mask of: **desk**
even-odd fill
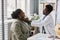
[[[47,34],[43,34],[39,33],[31,37],[27,38],[27,40],[54,40],[54,39],[55,38],[49,38],[47,37],[51,35]],[[60,39],[55,39],[55,40],[60,40]]]

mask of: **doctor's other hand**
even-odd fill
[[[34,26],[31,26],[30,29],[33,30],[35,29]]]

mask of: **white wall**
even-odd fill
[[[30,14],[33,15],[33,13],[37,13],[38,11],[38,0],[30,0]]]
[[[26,10],[26,14],[30,19],[31,17],[31,15],[34,15],[32,14],[37,13],[38,9],[38,0],[27,0]]]
[[[57,1],[55,0],[44,0],[47,2],[51,2],[52,3]]]
[[[57,9],[57,19],[56,23],[60,24],[60,0],[58,0]]]

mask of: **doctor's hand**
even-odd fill
[[[49,38],[53,38],[55,36],[50,35],[52,36],[47,37]]]

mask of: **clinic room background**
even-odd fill
[[[50,24],[49,25],[51,26],[51,29],[49,30],[49,32],[52,31],[53,28],[55,30],[56,29],[57,31],[56,31],[57,32],[56,35],[58,35],[58,32],[60,32],[58,29],[58,28],[60,28],[60,0],[0,0],[0,40],[11,40],[12,39],[12,34],[11,34],[11,26],[12,26],[12,23],[14,21],[14,19],[16,19],[16,18],[14,18],[14,16],[11,15],[12,13],[14,15],[13,13],[20,13],[21,10],[22,13],[25,13],[21,15],[24,15],[25,14],[25,18],[29,19],[30,21],[28,22],[28,20],[27,21],[24,19],[24,21],[28,22],[28,25],[30,26],[30,32],[31,32],[28,38],[27,38],[27,40],[31,40],[31,38],[35,38],[36,35],[36,33],[39,39],[39,36],[38,35],[42,35],[45,34],[45,31],[48,30],[49,28],[47,27],[47,29],[46,28],[44,28],[44,26],[48,26],[47,23],[50,22]],[[47,10],[47,9],[49,9],[49,12],[46,12],[46,13],[50,13],[50,15],[49,16],[51,15],[52,16],[52,18],[50,16],[49,19],[51,18],[51,20],[49,20],[44,23],[44,21],[40,23],[37,22],[40,22],[40,21],[38,21],[36,22],[36,20],[40,19],[43,16],[43,11],[45,9]],[[42,25],[45,24],[43,27],[41,27]],[[51,25],[54,25],[54,27],[51,26]],[[53,8],[51,8],[51,5]],[[24,25],[24,26],[27,26],[27,25]],[[38,34],[38,33],[41,33],[41,34]],[[60,38],[60,35],[59,35],[59,38]],[[41,39],[42,40],[42,39],[44,40],[43,38]],[[24,23],[23,21],[22,23]],[[51,22],[53,22],[52,24]],[[56,27],[59,26],[59,27]],[[48,8],[46,9],[46,8]],[[20,9],[22,9],[20,10]],[[23,17],[21,16],[23,18]],[[35,24],[35,23],[37,23]],[[37,26],[39,26],[37,27]],[[27,30],[26,31],[27,32]],[[36,39],[37,40],[37,38]],[[47,5],[47,6],[46,5]],[[47,6],[48,6],[48,7]],[[50,6],[50,7],[49,6]],[[50,8],[50,9],[49,8]],[[51,10],[50,10],[51,9]],[[18,10],[18,11],[17,11]],[[48,17],[47,17],[48,18]],[[53,20],[53,21],[52,21]],[[22,25],[23,25],[23,24]],[[36,27],[35,26],[36,26]],[[14,28],[13,28],[14,29]],[[45,30],[46,29],[46,30]],[[25,32],[25,31],[24,31]],[[52,32],[53,33],[53,32]],[[60,33],[59,33],[60,34]],[[23,34],[22,34],[23,35]],[[45,35],[44,35],[45,36]],[[35,40],[35,39],[34,39]],[[60,40],[60,39],[59,40]]]

